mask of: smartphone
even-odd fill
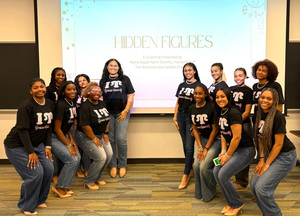
[[[221,161],[219,157],[215,158],[214,157],[213,161],[215,165],[215,166],[219,166]]]

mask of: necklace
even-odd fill
[[[195,79],[194,81],[190,82],[187,80],[186,81],[187,84],[192,84],[196,82],[198,80]]]
[[[74,104],[73,105],[73,101],[71,101],[71,103],[65,98],[64,99],[72,108]]]
[[[93,104],[97,105],[98,104],[98,100],[97,103],[93,103],[89,98],[87,99]]]
[[[263,83],[263,86],[260,87],[258,82],[257,84],[257,88],[259,89],[263,89],[269,81],[267,81],[264,85]]]
[[[115,76],[117,77],[113,77],[109,76],[110,79],[112,80],[117,79],[119,75]]]
[[[222,116],[226,114],[229,109],[228,107],[224,113],[222,113],[223,110],[221,110],[221,113]]]
[[[42,106],[45,105],[45,98],[43,98],[43,102],[41,103],[39,103],[33,96],[34,101],[38,104]]]
[[[199,107],[197,106],[197,102],[196,104],[196,108],[201,108],[205,106],[206,102],[206,100],[203,105]]]

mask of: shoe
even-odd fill
[[[235,183],[233,183],[237,191],[247,191],[248,189],[247,185],[246,187],[244,187],[239,184],[234,182]]]
[[[84,175],[87,176],[88,174],[88,170],[84,170]]]
[[[180,185],[178,187],[179,190],[183,189],[187,187],[189,181],[188,176],[189,175],[184,174],[183,175]]]
[[[69,189],[68,189],[64,189],[66,193],[71,195],[75,193],[71,190]]]
[[[38,204],[37,208],[47,208],[47,205],[44,203],[39,205]]]
[[[52,192],[53,192],[55,196],[59,196],[61,198],[67,198],[71,197],[71,195],[66,193],[67,194],[62,194],[57,190],[55,186],[52,186]]]
[[[117,169],[118,168],[114,167],[110,169],[110,175],[113,179],[114,178],[117,176]]]
[[[223,215],[227,216],[237,216],[240,212],[242,215],[242,208],[244,207],[244,203],[241,207],[234,209],[233,210],[232,208]]]
[[[229,211],[231,208],[231,207],[227,205],[222,209],[221,214],[223,214]]]
[[[188,177],[188,182],[194,175],[194,171],[195,170],[191,169],[189,174]]]
[[[126,168],[120,168],[119,175],[120,178],[123,178],[126,174]]]
[[[103,186],[107,184],[103,179],[99,179],[101,180],[98,180],[98,184],[101,186]]]
[[[34,213],[32,213],[28,211],[24,211],[22,212],[26,215],[37,215],[39,214],[35,211]]]
[[[77,172],[77,177],[80,178],[84,178],[86,176],[84,174],[81,170]]]
[[[97,190],[100,188],[95,184],[92,184],[88,185],[84,185],[84,187],[86,187],[90,190]]]

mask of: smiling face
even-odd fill
[[[239,87],[241,87],[245,85],[245,82],[244,84],[246,77],[246,76],[244,72],[240,70],[236,70],[234,73],[234,80]]]
[[[195,71],[192,66],[186,65],[184,68],[184,76],[186,77],[187,81],[192,81],[194,79]]]
[[[84,76],[80,76],[78,79],[78,85],[79,85],[81,89],[83,89],[87,86],[88,82],[86,78]]]
[[[112,61],[108,64],[107,69],[109,73],[110,78],[111,77],[115,77],[118,76],[119,67],[117,62],[113,60],[114,61]]]
[[[261,95],[259,99],[259,103],[262,109],[265,113],[269,112],[273,104],[273,96],[272,92],[271,92],[267,90],[265,91],[261,94]]]
[[[65,88],[64,92],[65,98],[69,101],[71,101],[75,98],[77,90],[76,92],[76,88],[74,84],[68,84]]]
[[[99,86],[96,86],[92,88],[89,92],[89,99],[94,102],[98,101],[101,97],[102,93],[102,92]]]
[[[30,94],[32,94],[34,98],[38,98],[40,99],[44,97],[46,92],[46,86],[41,82],[38,81],[36,82],[31,86],[30,90]]]
[[[267,81],[268,75],[268,67],[264,65],[260,65],[257,70],[256,72],[256,76],[259,81]]]
[[[223,70],[222,72],[218,66],[214,66],[212,67],[211,68],[211,75],[215,81],[216,82],[218,82],[222,80],[222,76]]]
[[[225,109],[227,108],[228,103],[228,99],[224,92],[222,90],[218,90],[216,94],[216,95],[215,99],[217,104],[220,108],[224,110]]]
[[[194,98],[198,106],[202,105],[205,101],[206,94],[205,94],[204,90],[200,87],[196,87],[194,91]]]
[[[66,78],[65,72],[62,70],[60,70],[55,73],[55,78],[56,86],[60,86],[63,81],[65,81],[65,76]]]

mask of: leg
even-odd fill
[[[78,151],[77,153],[77,157],[72,157],[69,151],[65,145],[60,141],[56,134],[52,134],[52,151],[54,155],[61,160],[64,164],[63,168],[60,174],[56,185],[57,187],[67,189],[71,184],[80,162],[81,157]]]
[[[98,182],[102,177],[104,171],[109,163],[111,159],[113,154],[112,149],[110,143],[105,143],[103,139],[101,139],[101,142],[103,145],[104,154],[106,155],[106,159],[104,164],[100,171],[99,175],[97,179]],[[98,136],[96,136],[100,139],[102,137]]]
[[[253,175],[253,181],[251,178],[251,189],[256,199],[257,204],[260,209],[264,215],[281,216],[282,213],[279,207],[275,201],[274,194],[277,187],[280,182],[292,169],[295,166],[297,158],[295,149],[294,151],[280,153],[267,170],[259,178],[257,175]]]
[[[200,164],[196,157],[193,165],[194,172],[195,184],[195,198],[200,199],[202,198],[201,186],[200,179]]]
[[[111,168],[113,168],[117,167],[117,151],[115,135],[116,135],[115,130],[117,122],[117,115],[113,114],[110,114],[110,118],[109,133],[109,138],[111,146],[113,151],[113,155],[111,160],[109,164]]]
[[[91,164],[88,174],[85,179],[84,182],[86,185],[90,185],[95,183],[98,179],[98,177],[102,167],[104,166],[106,159],[106,155],[103,149],[96,146],[89,137],[88,137],[83,133],[78,131],[77,136],[77,143],[83,150],[93,161]]]
[[[213,159],[217,157],[221,151],[221,143],[219,138],[216,138],[213,143],[211,147],[209,149],[204,160],[200,163],[200,171],[201,187],[202,197],[204,202],[208,202],[209,201],[215,196],[216,192],[216,183],[215,179],[213,175],[213,170],[214,166]],[[201,142],[203,146],[204,148],[208,140],[204,138],[201,135]]]
[[[127,114],[126,118],[124,121],[120,122],[116,121],[115,124],[115,139],[117,147],[118,157],[118,164],[119,168],[125,168],[127,165],[127,131],[129,123],[130,115],[130,110]]]

